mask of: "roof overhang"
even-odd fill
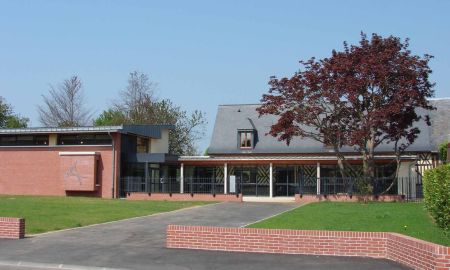
[[[312,161],[337,161],[337,156],[315,155],[291,155],[287,156],[279,155],[271,155],[269,156],[222,156],[218,157],[214,156],[180,156],[178,160],[181,162],[185,161],[188,162],[194,161],[203,162],[216,162],[239,161],[245,162],[248,161]],[[395,155],[376,155],[375,158],[377,160],[391,160],[395,158]],[[417,157],[417,155],[412,154],[402,156],[402,160],[415,160]],[[346,160],[352,161],[356,160],[358,161],[362,160],[362,157],[357,155],[353,156],[346,156]]]
[[[77,127],[36,127],[28,128],[6,129],[0,129],[0,135],[10,135],[43,134],[63,134],[96,133],[112,133],[131,134],[139,136],[149,137],[158,139],[161,138],[161,134],[164,129],[172,130],[176,127],[173,125],[120,125],[118,126],[99,126]]]

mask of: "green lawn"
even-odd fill
[[[205,202],[180,202],[158,201],[137,201],[115,200],[94,198],[78,197],[52,197],[30,196],[0,196],[0,216],[11,217],[24,217],[26,220],[26,233],[31,234],[40,233],[49,231],[82,226],[140,216],[148,215],[161,212],[165,212],[192,206],[208,204]]]
[[[319,203],[312,203],[249,226],[255,228],[274,228],[293,229],[316,230],[368,231],[378,232],[396,232],[439,244],[450,246],[450,236],[435,225],[425,209],[423,203],[356,203],[321,202]]]

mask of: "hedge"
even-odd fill
[[[450,231],[450,164],[446,164],[438,167],[434,169],[426,171],[423,178],[423,190],[426,208],[430,213],[434,219],[437,225],[447,231]]]

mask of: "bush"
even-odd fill
[[[450,231],[450,164],[446,164],[438,167],[434,169],[426,171],[423,178],[423,191],[424,195],[425,203],[427,209],[433,217],[438,226],[442,228],[447,231]]]
[[[439,145],[439,156],[440,160],[446,163],[447,159],[447,154],[449,141],[446,140],[440,144]]]

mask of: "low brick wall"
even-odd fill
[[[22,218],[4,217],[0,217],[0,238],[15,239],[19,239],[24,238],[25,234],[25,220]]]
[[[387,258],[400,263],[407,265],[416,269],[437,269],[441,270],[450,269],[450,247],[435,244],[425,241],[395,233],[388,233],[387,250]]]
[[[234,194],[205,194],[175,193],[169,194],[171,193],[150,193],[132,192],[127,194],[127,199],[132,200],[152,200],[159,201],[163,200],[172,201],[216,201],[237,202],[242,202],[242,197],[239,193],[238,197]]]
[[[360,202],[364,201],[365,197],[364,196],[356,195],[349,196],[348,194],[328,195],[305,195],[295,194],[295,201],[298,202],[327,201],[348,202]],[[394,202],[399,201],[405,201],[401,195],[380,195],[378,196],[368,196],[365,198],[369,201]]]
[[[377,258],[387,258],[404,264],[417,269],[450,269],[450,247],[446,247],[394,233],[375,232],[320,231],[241,228],[230,228],[199,226],[191,226],[169,225],[167,229],[167,248],[195,249],[229,251],[271,253],[319,255],[346,256],[357,256]]]

